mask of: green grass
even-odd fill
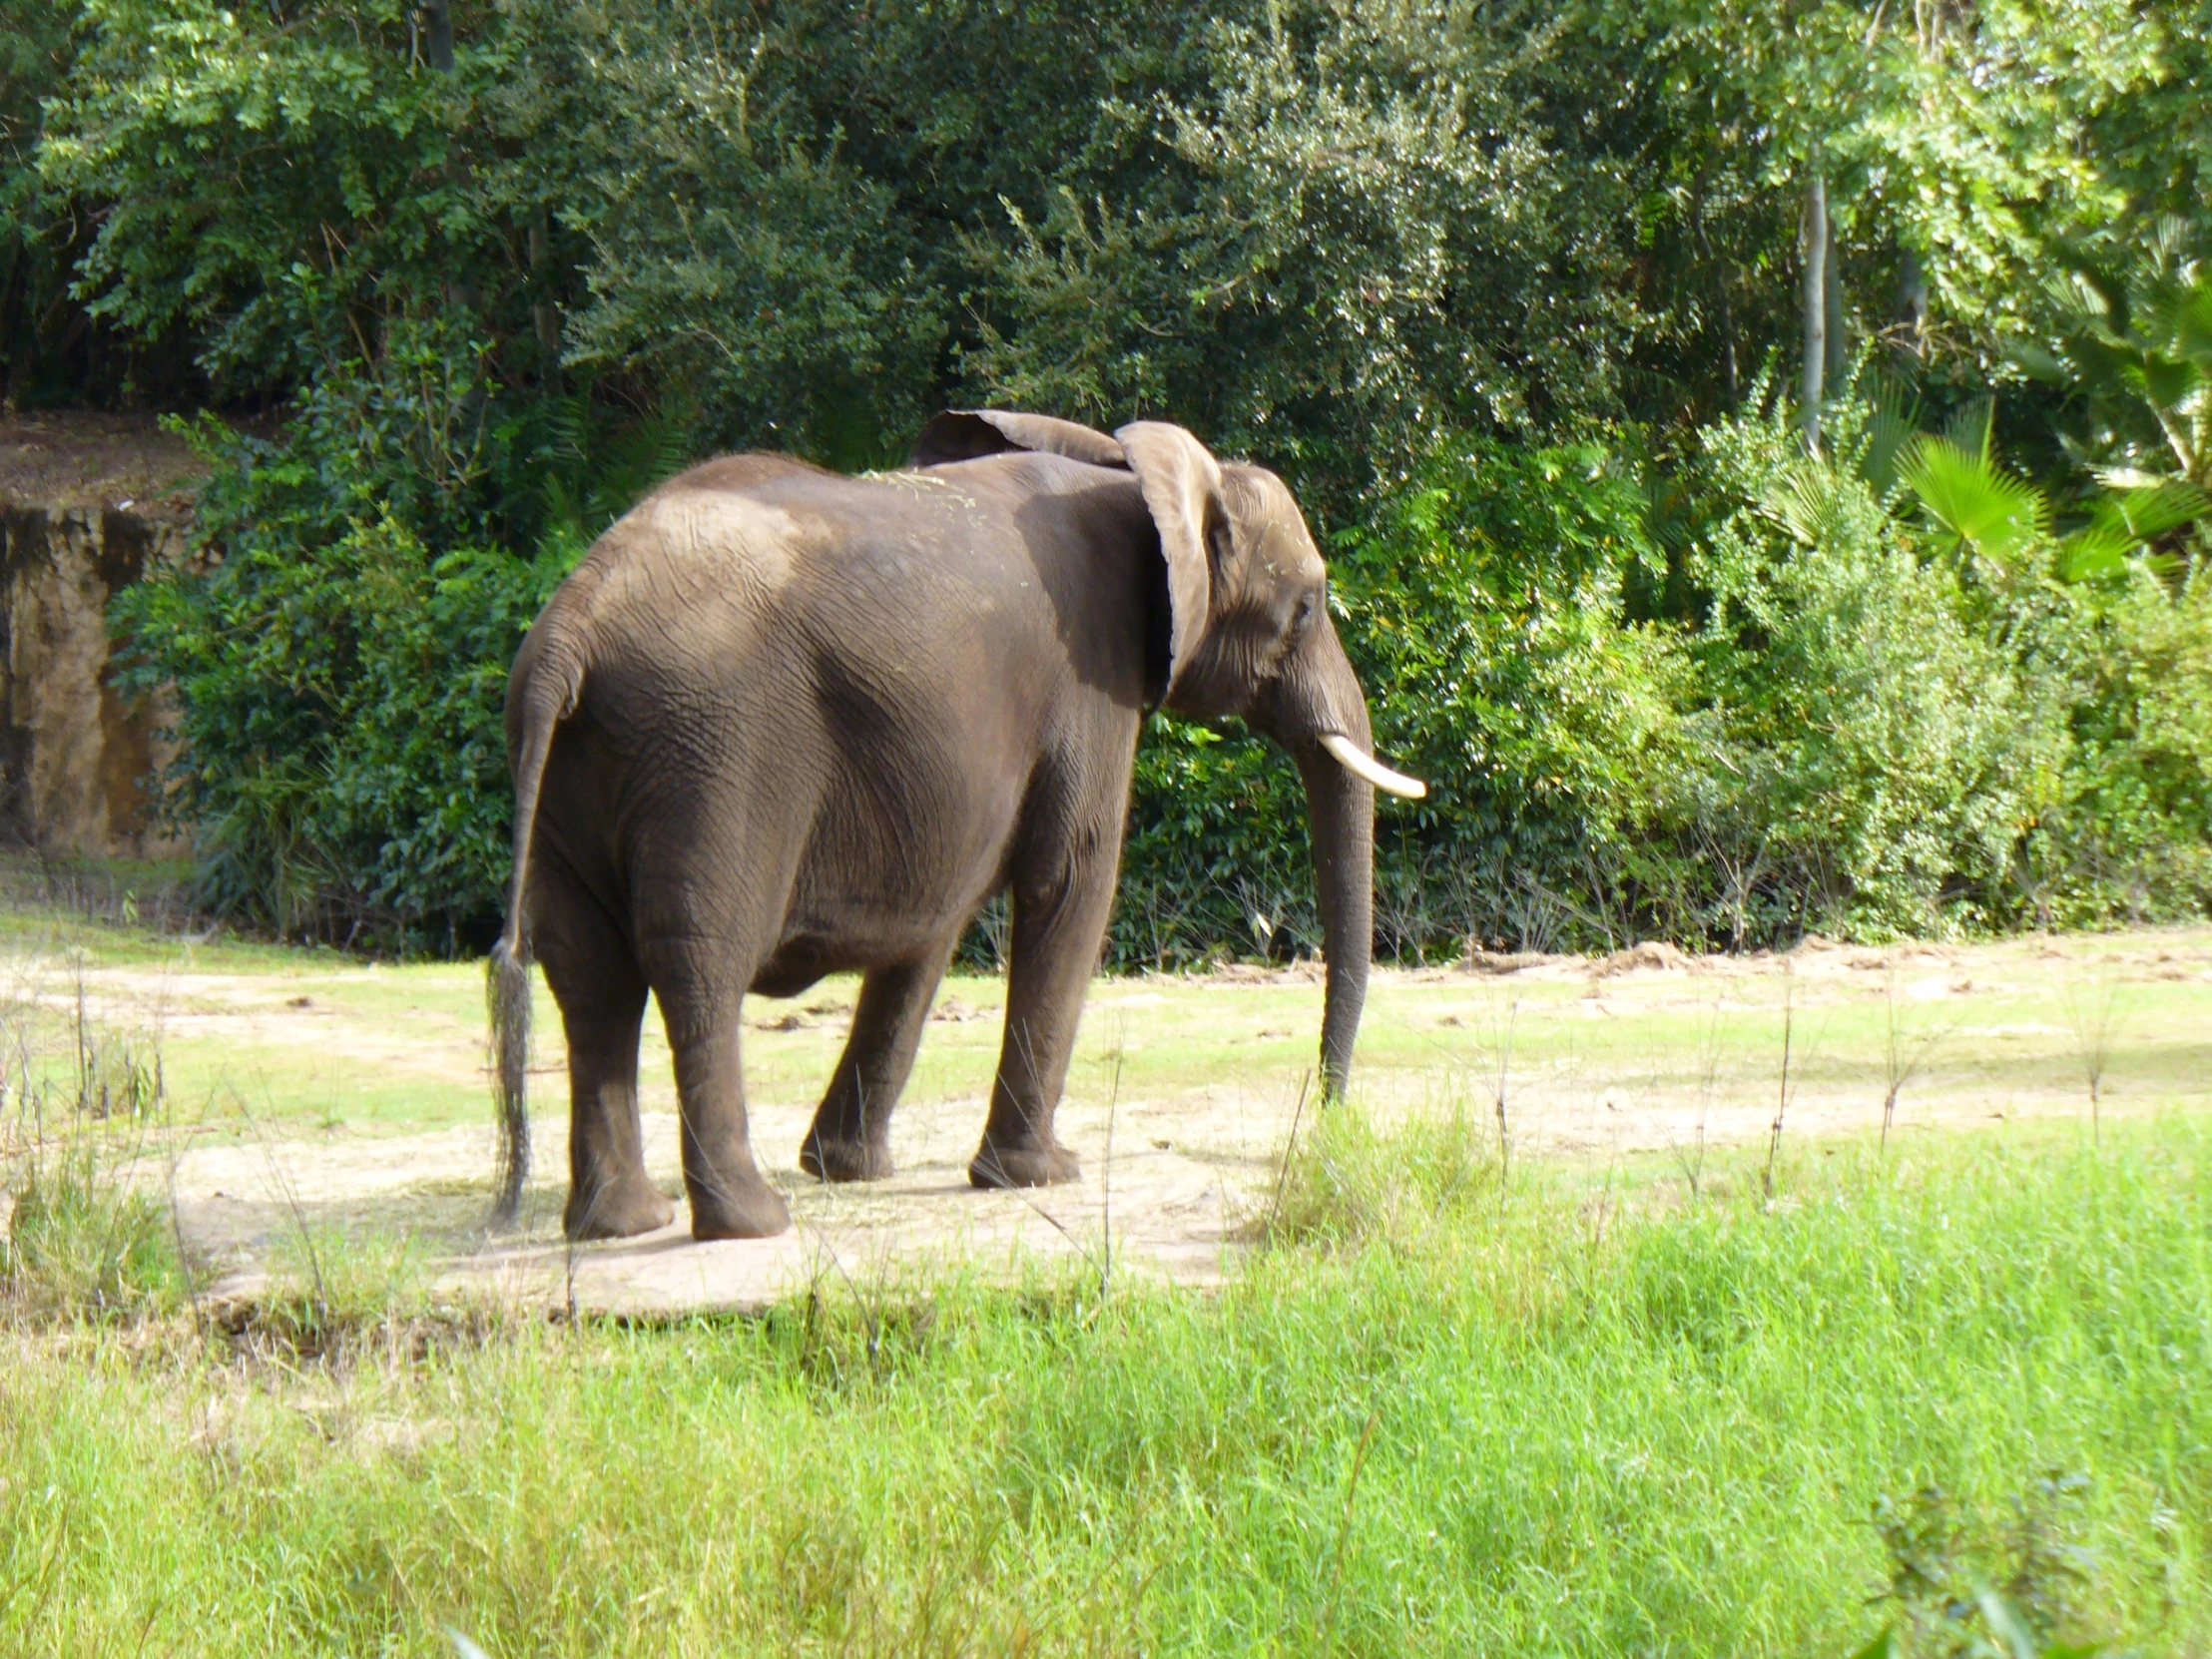
[[[358,1340],[305,1343],[284,1299],[236,1337],[200,1326],[185,1305],[126,1324],[14,1315],[0,1382],[0,1649],[28,1653],[438,1653],[449,1622],[495,1655],[924,1652],[1854,1654],[1891,1614],[1869,1603],[1891,1573],[1873,1506],[1940,1487],[1966,1571],[1998,1575],[2021,1506],[2055,1470],[2084,1481],[2037,1524],[2087,1555],[2071,1629],[2165,1655],[2205,1651],[2212,1625],[2212,1132],[2178,1115],[2108,1129],[2099,1149],[2071,1129],[1787,1157],[1777,1204],[1762,1208],[1755,1165],[1725,1166],[1698,1203],[1527,1167],[1502,1183],[1478,1124],[1427,1119],[1383,1135],[1341,1117],[1305,1140],[1267,1247],[1224,1293],[1190,1297],[1072,1281],[998,1290],[954,1280],[823,1290],[762,1318],[641,1326],[487,1321],[353,1282],[333,1314]]]
[[[16,1316],[124,1317],[174,1308],[188,1293],[190,1278],[175,1246],[171,1213],[146,1192],[108,1179],[103,1163],[108,1138],[83,1135],[31,1148],[10,1194],[5,1230],[0,1230],[0,1298]]]
[[[1137,1282],[889,1270],[854,1286],[834,1276],[762,1318],[560,1324],[441,1300],[422,1241],[346,1232],[302,1215],[273,1250],[276,1289],[248,1307],[210,1306],[183,1271],[167,1206],[113,1185],[111,1167],[177,1131],[395,1131],[484,1122],[477,969],[390,963],[157,932],[121,911],[127,869],[82,903],[0,902],[0,1654],[444,1654],[450,1624],[492,1654],[1853,1654],[1896,1619],[1913,1655],[1963,1653],[1940,1608],[1992,1583],[2071,1635],[2174,1656],[2212,1651],[2212,992],[2204,933],[2013,942],[1944,968],[1941,998],[1915,1002],[1882,974],[1379,979],[1363,1033],[1360,1078],[1385,1111],[1312,1115],[1251,1257],[1219,1294],[1178,1294]],[[1312,1060],[1320,987],[1140,979],[1095,984],[1070,1091],[1169,1101],[1288,1103]],[[1681,1153],[1515,1150],[1501,1166],[1488,1101],[1509,1028],[1515,1110],[1596,1120],[1609,1099],[1718,1097],[1771,1110],[1786,999],[1804,1100],[1843,1103],[1824,1135],[1792,1130],[1766,1203],[1763,1144],[1714,1147],[1693,1188]],[[755,1004],[746,1057],[759,1098],[809,1101],[831,1065],[852,985],[832,981],[792,1002]],[[931,1024],[910,1097],[979,1095],[998,1044],[999,983],[960,977],[946,994],[981,1016]],[[1889,1021],[1940,1034],[1908,1098],[1914,1134],[1875,1144]],[[2070,1013],[2109,995],[2111,1112],[2091,1135]],[[97,1121],[77,1112],[88,1032],[101,1078],[163,1078],[160,1111]],[[70,1012],[78,967],[130,995],[87,1028]],[[1904,1607],[1877,1599],[1909,1562],[1928,1579]],[[649,1103],[667,1104],[665,1049],[648,1037]],[[1936,1128],[2020,1105],[1998,1132]]]

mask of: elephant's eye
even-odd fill
[[[1293,624],[1294,631],[1302,633],[1311,626],[1317,611],[1317,600],[1315,594],[1307,593],[1300,598]]]

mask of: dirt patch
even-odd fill
[[[1069,1186],[1022,1194],[975,1191],[965,1178],[986,1104],[981,1099],[909,1103],[893,1122],[894,1178],[864,1186],[824,1186],[787,1167],[768,1171],[792,1207],[796,1226],[779,1240],[695,1244],[683,1219],[644,1238],[571,1250],[558,1237],[563,1185],[543,1180],[529,1189],[519,1235],[483,1236],[493,1146],[485,1128],[373,1140],[349,1138],[198,1147],[159,1162],[189,1246],[204,1258],[236,1265],[216,1289],[218,1298],[253,1297],[277,1255],[297,1264],[322,1241],[363,1226],[415,1233],[437,1257],[441,1288],[485,1292],[530,1305],[639,1315],[764,1306],[822,1279],[869,1285],[931,1263],[965,1263],[1003,1272],[1022,1262],[1063,1261],[1150,1279],[1198,1286],[1218,1283],[1237,1248],[1233,1237],[1268,1187],[1275,1122],[1194,1125],[1176,1103],[1127,1100],[1113,1108],[1073,1101],[1062,1109],[1059,1133],[1084,1161],[1085,1179]],[[771,1103],[755,1109],[752,1131],[766,1163],[783,1163],[805,1134],[812,1107]],[[679,1124],[673,1112],[644,1114],[647,1165],[664,1191],[681,1200]],[[538,1171],[566,1171],[566,1125],[552,1117],[536,1122]]]
[[[697,1246],[679,1224],[646,1239],[570,1251],[557,1237],[567,1158],[557,1021],[540,1028],[536,1171],[520,1234],[485,1236],[493,1160],[489,1121],[404,1135],[213,1127],[144,1162],[143,1177],[174,1197],[191,1248],[235,1270],[228,1290],[250,1297],[274,1261],[378,1232],[412,1235],[446,1283],[538,1305],[643,1314],[762,1305],[818,1279],[869,1285],[931,1263],[960,1262],[994,1275],[1050,1260],[1183,1284],[1215,1284],[1235,1264],[1241,1226],[1266,1206],[1310,1066],[1322,989],[1296,973],[1258,969],[1181,980],[1153,976],[1098,984],[1059,1130],[1084,1163],[1081,1183],[1031,1194],[978,1193],[965,1180],[986,1110],[975,1085],[910,1092],[892,1122],[893,1179],[865,1187],[826,1187],[797,1173],[796,1154],[851,1007],[850,987],[834,980],[798,999],[749,1006],[755,1149],[798,1223],[782,1240]],[[2079,1021],[2109,1002],[2120,1011],[2100,1108],[2110,1116],[2201,1104],[2212,1069],[2212,935],[2196,932],[1968,946],[1823,947],[1777,956],[1683,958],[1655,950],[1376,974],[1357,1076],[1366,1108],[1382,1118],[1471,1111],[1489,1126],[1502,1071],[1513,1154],[1602,1165],[1633,1156],[1697,1165],[1713,1147],[1764,1145],[1781,1109],[1791,1146],[1874,1131],[1882,1119],[1884,1034],[1893,1020],[1920,1049],[1892,1129],[1897,1137],[2041,1119],[2088,1122]],[[435,1078],[466,1100],[483,1090],[483,1037],[473,974],[422,969],[395,991],[376,969],[302,960],[298,972],[85,969],[80,980],[95,1018],[228,1045],[242,1057],[320,1053],[391,1078]],[[964,981],[933,1014],[934,1042],[964,1044],[984,1080],[1003,1008],[989,986]],[[681,1194],[679,1140],[664,1052],[651,1053],[642,1080],[647,1166],[671,1197]],[[57,1020],[74,1009],[80,972],[69,968],[12,992]],[[1788,1089],[1777,1072],[1783,1006],[1797,1022]]]
[[[158,415],[81,411],[33,412],[0,418],[0,499],[52,508],[105,507],[151,516],[188,514],[207,469],[185,441],[161,428]]]
[[[1146,978],[1159,978],[1171,983],[1197,983],[1227,985],[1321,984],[1326,978],[1326,965],[1316,958],[1301,958],[1288,963],[1277,965],[1237,962],[1220,963],[1185,974],[1147,974]]]
[[[1592,971],[1601,977],[1636,971],[1661,972],[1680,972],[1689,970],[1699,962],[1673,944],[1659,941],[1645,941],[1629,948],[1614,952],[1600,959]]]
[[[1460,966],[1467,971],[1480,974],[1499,975],[1517,973],[1528,969],[1575,962],[1576,958],[1540,952],[1495,952],[1473,946],[1467,952]]]

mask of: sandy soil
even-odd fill
[[[533,1186],[519,1237],[471,1236],[484,1211],[490,1135],[478,1128],[344,1144],[285,1143],[197,1148],[174,1160],[174,1188],[187,1241],[209,1256],[243,1263],[218,1287],[218,1295],[254,1295],[274,1252],[298,1270],[301,1239],[346,1222],[411,1226],[429,1246],[445,1283],[536,1304],[630,1314],[764,1306],[818,1278],[873,1286],[924,1263],[970,1263],[994,1275],[1043,1258],[1104,1262],[1109,1238],[1116,1270],[1197,1285],[1220,1281],[1237,1227],[1270,1177],[1268,1156],[1280,1137],[1273,1122],[1258,1121],[1174,1143],[1192,1130],[1186,1114],[1130,1100],[1116,1107],[1109,1160],[1104,1109],[1079,1103],[1062,1112],[1062,1134],[1085,1160],[1082,1183],[1028,1194],[977,1193],[965,1179],[984,1105],[980,1100],[915,1103],[901,1110],[893,1137],[899,1174],[869,1186],[824,1186],[787,1167],[768,1172],[792,1205],[796,1227],[776,1241],[695,1244],[683,1220],[641,1239],[570,1250],[557,1237],[563,1188],[547,1181]],[[677,1121],[672,1112],[644,1114],[648,1165],[667,1191],[681,1190]],[[770,1103],[754,1110],[754,1134],[761,1149],[797,1147],[812,1107]],[[538,1170],[566,1172],[566,1129],[550,1118],[539,1122]]]
[[[114,507],[155,517],[188,511],[207,468],[183,440],[161,429],[157,416],[86,411],[27,411],[0,418],[0,499],[52,507]]]
[[[2116,1042],[2103,1110],[2116,1114],[2206,1103],[2212,1055],[2212,934],[2146,934],[2116,939],[1867,951],[1811,941],[1788,957],[1698,958],[1649,944],[1608,958],[1487,957],[1448,971],[1379,972],[1364,1041],[1363,1092],[1379,1112],[1493,1111],[1498,1065],[1515,1030],[1523,1047],[1508,1072],[1508,1130],[1516,1155],[1599,1161],[1654,1154],[1691,1167],[1701,1148],[1764,1142],[1781,1099],[1776,1055],[1764,1047],[1697,1051],[1696,1030],[1721,1010],[1796,1008],[1804,1067],[1787,1098],[1788,1133],[1801,1139],[1864,1132],[1879,1122],[1883,1080],[1867,1034],[1890,1008],[1913,1031],[1942,1038],[1903,1093],[1896,1132],[2085,1116],[2079,1016],[2085,998],[2116,999],[2133,1024]],[[680,1223],[644,1239],[571,1251],[558,1240],[566,1130],[556,1114],[537,1119],[536,1173],[522,1232],[492,1239],[481,1231],[493,1151],[488,1126],[381,1137],[349,1132],[187,1142],[142,1160],[141,1177],[173,1195],[188,1245],[231,1271],[224,1294],[254,1295],[275,1262],[318,1261],[371,1230],[412,1234],[448,1285],[544,1305],[645,1315],[760,1306],[816,1279],[874,1284],[928,1261],[963,1260],[994,1274],[1036,1258],[1114,1259],[1118,1272],[1213,1284],[1234,1261],[1239,1233],[1267,1204],[1299,1104],[1298,1073],[1259,1065],[1242,1080],[1156,1090],[1071,1089],[1059,1128],[1085,1165],[1080,1184],[1029,1194],[976,1193],[964,1179],[985,1109],[979,1096],[908,1100],[893,1121],[894,1179],[866,1187],[822,1187],[791,1166],[812,1111],[812,1093],[756,1104],[754,1142],[798,1224],[774,1242],[693,1244]],[[97,1017],[157,1019],[165,1033],[269,1050],[291,1046],[479,1087],[482,1033],[458,1008],[427,1008],[402,1020],[350,1017],[277,976],[95,968],[81,977]],[[1311,1030],[1312,974],[1235,968],[1195,983],[1222,1045]],[[1094,985],[1085,1030],[1116,1029],[1132,1055],[1151,1040],[1191,1042],[1192,980]],[[811,1032],[827,1065],[850,1003],[812,997],[754,1006],[758,1032]],[[649,1073],[645,1124],[649,1166],[670,1193],[681,1191],[672,1090]],[[995,1037],[998,1009],[952,998],[934,1016]],[[539,1055],[539,1103],[560,1094],[558,1046]],[[78,995],[75,975],[29,992],[57,1012]],[[1822,1046],[1824,1029],[1853,1030],[1860,1053]],[[321,976],[326,985],[375,973],[365,968]]]

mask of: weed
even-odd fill
[[[1679,1148],[1674,1149],[1677,1164],[1693,1201],[1700,1196],[1708,1149],[1708,1129],[1724,1048],[1723,1008],[1721,999],[1716,995],[1700,1028],[1695,1071],[1699,1080],[1698,1115],[1692,1148],[1686,1153]]]
[[[1778,1083],[1776,1113],[1772,1122],[1762,1180],[1762,1191],[1766,1201],[1772,1203],[1776,1170],[1792,1088],[1791,1073],[1796,1016],[1796,983],[1794,966],[1786,963],[1780,1074]]]
[[[1325,1607],[1319,1648],[1325,1655],[1333,1649],[1337,1615],[1340,1607],[1346,1546],[1351,1534],[1356,1498],[1381,1419],[1381,1408],[1370,1410],[1358,1444],[1346,1488],[1343,1513],[1338,1529],[1329,1572],[1329,1597]]]
[[[1886,1150],[1901,1092],[1923,1064],[1933,1047],[1945,1034],[1947,1026],[1934,1025],[1915,1032],[1910,1018],[1903,1014],[1899,1000],[1895,959],[1885,963],[1884,993],[1885,1001],[1882,1058],[1886,1087],[1882,1110],[1881,1145]]]
[[[127,1166],[143,1152],[152,1117],[167,1104],[159,1034],[113,1033],[93,1017],[82,958],[77,960],[66,1026],[57,1031],[29,989],[0,1006],[0,1098],[11,1110],[3,1144],[12,1143],[15,1169],[0,1172],[0,1286],[16,1312],[42,1318],[115,1317],[168,1307],[191,1287],[171,1214],[131,1181]]]
[[[2089,1481],[2077,1473],[2041,1475],[2016,1502],[2009,1523],[1994,1529],[1978,1524],[1953,1494],[1928,1485],[1901,1499],[1885,1494],[1874,1505],[1874,1524],[1890,1560],[1889,1582],[1882,1597],[1899,1611],[1892,1648],[1918,1659],[2041,1659],[2047,1655],[2092,1653],[2096,1649],[2057,1646],[2059,1633],[2078,1622],[2096,1560],[2073,1540],[2074,1523]]]
[[[2101,1092],[2116,1040],[2130,1011],[2117,973],[2107,964],[2100,964],[2085,976],[2070,976],[2061,982],[2059,995],[2087,1089],[2092,1116],[2092,1139],[2101,1142]]]
[[[1510,1177],[1510,1147],[1508,1129],[1507,1092],[1510,1073],[1514,1036],[1518,1025],[1519,1001],[1516,997],[1509,1008],[1500,1054],[1494,1100],[1501,1198]]]
[[[151,1196],[127,1184],[104,1165],[100,1142],[90,1135],[36,1145],[0,1238],[0,1283],[15,1310],[39,1317],[114,1317],[163,1310],[175,1305],[191,1288],[166,1211]]]
[[[1285,1148],[1278,1168],[1272,1205],[1260,1231],[1263,1237],[1271,1235],[1281,1223],[1288,1182],[1298,1157],[1300,1132],[1314,1075],[1310,1070],[1302,1075],[1295,1103]]]
[[[1282,1245],[1313,1244],[1337,1249],[1362,1244],[1412,1244],[1430,1230],[1468,1216],[1470,1203],[1494,1186],[1502,1191],[1504,1167],[1496,1155],[1481,1113],[1456,1091],[1389,1133],[1379,1131],[1366,1111],[1347,1101],[1316,1115],[1303,1140],[1288,1149],[1273,1208],[1259,1235],[1266,1242]]]

